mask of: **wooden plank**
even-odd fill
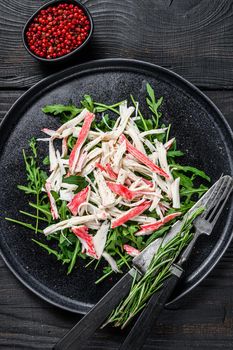
[[[83,0],[93,15],[95,26],[95,30],[93,40],[88,52],[77,57],[75,64],[91,59],[115,57],[120,57],[140,59],[155,63],[169,68],[182,75],[197,85],[205,88],[224,89],[233,89],[233,82],[232,58],[233,54],[233,23],[232,19],[233,9],[231,0],[214,0],[210,1],[192,0],[187,1],[157,0],[147,0],[146,3],[140,0],[115,1],[97,0]],[[31,86],[43,77],[57,70],[50,67],[43,66],[28,55],[23,46],[21,38],[22,27],[29,16],[43,3],[39,0],[29,1],[12,0],[2,2],[0,16],[0,41],[1,45],[0,60],[0,87],[22,88]]]
[[[2,120],[7,112],[15,101],[20,97],[23,92],[24,91],[19,90],[15,91],[9,90],[0,90],[0,121]]]

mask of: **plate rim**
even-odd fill
[[[93,60],[64,69],[45,77],[29,88],[15,101],[7,112],[2,121],[0,127],[0,135],[4,136],[4,132],[7,128],[8,119],[10,118],[11,122],[15,121],[10,116],[19,103],[22,103],[29,95],[29,103],[33,94],[34,90],[38,91],[38,87],[43,87],[47,82],[48,88],[51,88],[52,84],[55,84],[63,78],[65,73],[67,78],[76,73],[77,74],[90,70],[100,68],[100,71],[109,68],[113,68],[113,65],[119,68],[123,67],[128,68],[139,67],[150,70],[156,70],[164,73],[174,78],[190,88],[196,94],[213,109],[214,109],[219,119],[225,128],[225,132],[228,132],[229,139],[228,143],[233,143],[233,131],[229,125],[223,114],[210,98],[204,94],[201,90],[192,83],[178,74],[164,67],[148,62],[142,60],[122,58],[109,58],[103,59]],[[79,308],[79,310],[67,306],[53,300],[37,290],[16,271],[2,251],[2,247],[0,245],[0,253],[3,260],[7,267],[20,282],[28,289],[45,301],[61,309],[78,314],[84,314],[91,309],[89,307],[84,305],[76,300],[75,301]],[[202,278],[195,283],[182,293],[180,294],[166,305],[169,307],[182,298],[192,290],[205,279],[207,275],[211,272],[225,252],[232,241],[233,235],[233,229],[232,232],[225,247],[221,251],[214,262],[208,270],[203,274]],[[0,161],[4,147],[4,146],[0,148]],[[26,102],[24,108],[28,107]],[[73,299],[62,296],[66,299]],[[9,134],[6,133],[6,139]],[[4,141],[1,142],[3,145]]]

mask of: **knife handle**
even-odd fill
[[[184,270],[179,266],[173,264],[172,275],[166,279],[161,290],[153,295],[148,302],[145,308],[142,312],[120,348],[120,350],[140,350],[143,346],[147,338],[150,333],[152,328],[155,321],[159,316],[164,307],[164,306],[171,295],[180,277]]]
[[[127,272],[113,288],[89,311],[67,334],[54,346],[53,350],[76,350],[81,349],[86,346],[87,342],[96,330],[96,329],[102,325],[111,312],[128,293],[131,287],[133,278],[136,272],[133,268],[128,273]]]

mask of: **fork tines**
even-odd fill
[[[211,195],[206,204],[207,209],[205,210],[201,216],[203,219],[207,220],[213,224],[214,225],[217,221],[233,189],[233,179],[229,175],[225,175],[219,179],[212,194]]]

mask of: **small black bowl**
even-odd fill
[[[54,0],[45,4],[38,9],[29,19],[26,23],[23,29],[23,43],[26,49],[30,55],[39,61],[45,63],[53,64],[54,63],[63,63],[72,59],[88,44],[91,38],[93,33],[94,25],[92,17],[88,9],[82,4],[79,1],[75,0]],[[89,34],[85,41],[78,47],[69,53],[61,57],[48,59],[40,57],[33,53],[30,49],[27,42],[26,33],[28,29],[28,28],[31,23],[41,10],[45,9],[51,6],[57,5],[62,3],[66,3],[76,5],[80,7],[86,15],[88,18],[90,22],[90,29]]]

